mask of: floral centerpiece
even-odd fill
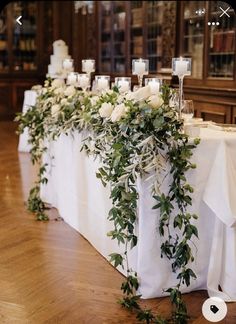
[[[20,133],[28,126],[31,146],[31,155],[33,163],[41,161],[42,154],[47,150],[46,142],[54,140],[63,133],[86,130],[89,134],[83,143],[82,149],[89,154],[100,157],[102,164],[101,168],[97,171],[97,177],[105,184],[110,184],[112,205],[108,218],[114,223],[114,229],[107,234],[124,246],[124,253],[113,253],[109,256],[116,267],[128,264],[127,251],[136,245],[138,238],[135,233],[135,227],[137,216],[137,208],[138,194],[136,183],[138,176],[151,175],[152,184],[153,208],[160,211],[156,214],[159,219],[159,235],[163,238],[161,248],[162,256],[169,259],[172,267],[172,271],[177,273],[177,285],[166,290],[170,295],[173,306],[173,313],[166,319],[154,314],[149,310],[143,310],[138,302],[140,297],[136,294],[139,284],[137,274],[127,267],[127,277],[121,288],[124,294],[123,299],[119,302],[126,308],[136,310],[138,320],[148,323],[187,323],[188,319],[187,309],[181,294],[181,285],[190,285],[191,279],[195,279],[196,275],[189,266],[194,260],[191,248],[191,238],[198,235],[197,227],[191,223],[197,216],[188,212],[188,207],[191,203],[191,196],[193,189],[186,181],[186,172],[196,166],[191,161],[192,152],[200,140],[191,140],[182,130],[182,121],[178,119],[175,109],[169,105],[171,90],[168,86],[164,85],[161,93],[152,96],[149,85],[134,92],[122,93],[115,87],[98,95],[80,91],[71,86],[67,86],[60,80],[47,80],[35,106],[30,108],[25,114],[19,114],[17,118]],[[37,219],[42,220],[49,219],[44,211],[46,207],[40,198],[40,184],[47,182],[45,175],[46,165],[41,165],[38,180],[30,193],[28,204],[30,210],[36,213]],[[167,174],[171,179],[168,192],[163,192],[161,184],[163,179]]]

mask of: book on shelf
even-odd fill
[[[235,48],[235,32],[233,31],[222,32],[218,31],[220,32],[215,33],[213,37],[213,52],[233,52]]]
[[[135,8],[131,10],[132,14],[132,25],[135,26],[140,26],[140,27],[142,26],[143,16],[143,12],[142,8]]]
[[[143,36],[134,36],[133,39],[133,55],[142,55],[143,53]]]

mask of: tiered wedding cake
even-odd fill
[[[50,56],[50,64],[48,67],[48,74],[49,76],[54,77],[63,76],[64,73],[62,65],[64,59],[69,58],[71,58],[69,54],[68,56],[68,47],[64,41],[62,40],[55,40],[53,44],[53,55]]]

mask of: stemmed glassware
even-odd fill
[[[179,116],[179,119],[181,119],[181,115],[183,96],[183,84],[184,76],[191,75],[191,58],[185,58],[182,57],[178,58],[172,58],[172,74],[178,76],[179,80],[179,108],[178,112]]]
[[[95,60],[91,59],[86,59],[82,60],[82,72],[86,73],[88,75],[89,79],[89,83],[91,84],[91,73],[95,72]]]
[[[78,74],[77,77],[78,85],[84,92],[89,88],[90,84],[90,79],[88,74],[84,73],[80,74]]]
[[[142,86],[143,80],[143,76],[148,74],[149,72],[149,60],[139,58],[141,59],[133,59],[132,62],[132,73],[133,75],[137,75],[138,77],[139,88],[143,87]]]
[[[193,101],[191,100],[183,100],[182,107],[182,115],[183,119],[187,122],[191,120],[193,118],[194,114],[194,108]]]

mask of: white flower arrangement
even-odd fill
[[[153,95],[148,98],[148,100],[147,100],[151,107],[155,109],[159,108],[163,103],[163,99],[161,98],[161,94],[159,93],[154,95]]]
[[[59,112],[60,110],[60,105],[58,104],[56,104],[51,107],[51,112],[52,116],[56,116]]]
[[[117,105],[114,109],[111,115],[111,120],[113,123],[116,122],[120,121],[122,117],[124,117],[128,111],[129,109],[124,103],[120,103],[122,104]]]
[[[113,107],[111,103],[107,103],[106,102],[102,103],[100,110],[99,108],[99,113],[102,118],[109,118],[111,115],[113,111]]]
[[[54,79],[51,84],[52,89],[53,89],[64,86],[65,84],[64,79]],[[46,84],[45,86],[47,86]]]
[[[64,91],[64,95],[68,97],[71,97],[75,95],[76,91],[75,87],[71,85],[71,86],[66,87],[66,89]]]

